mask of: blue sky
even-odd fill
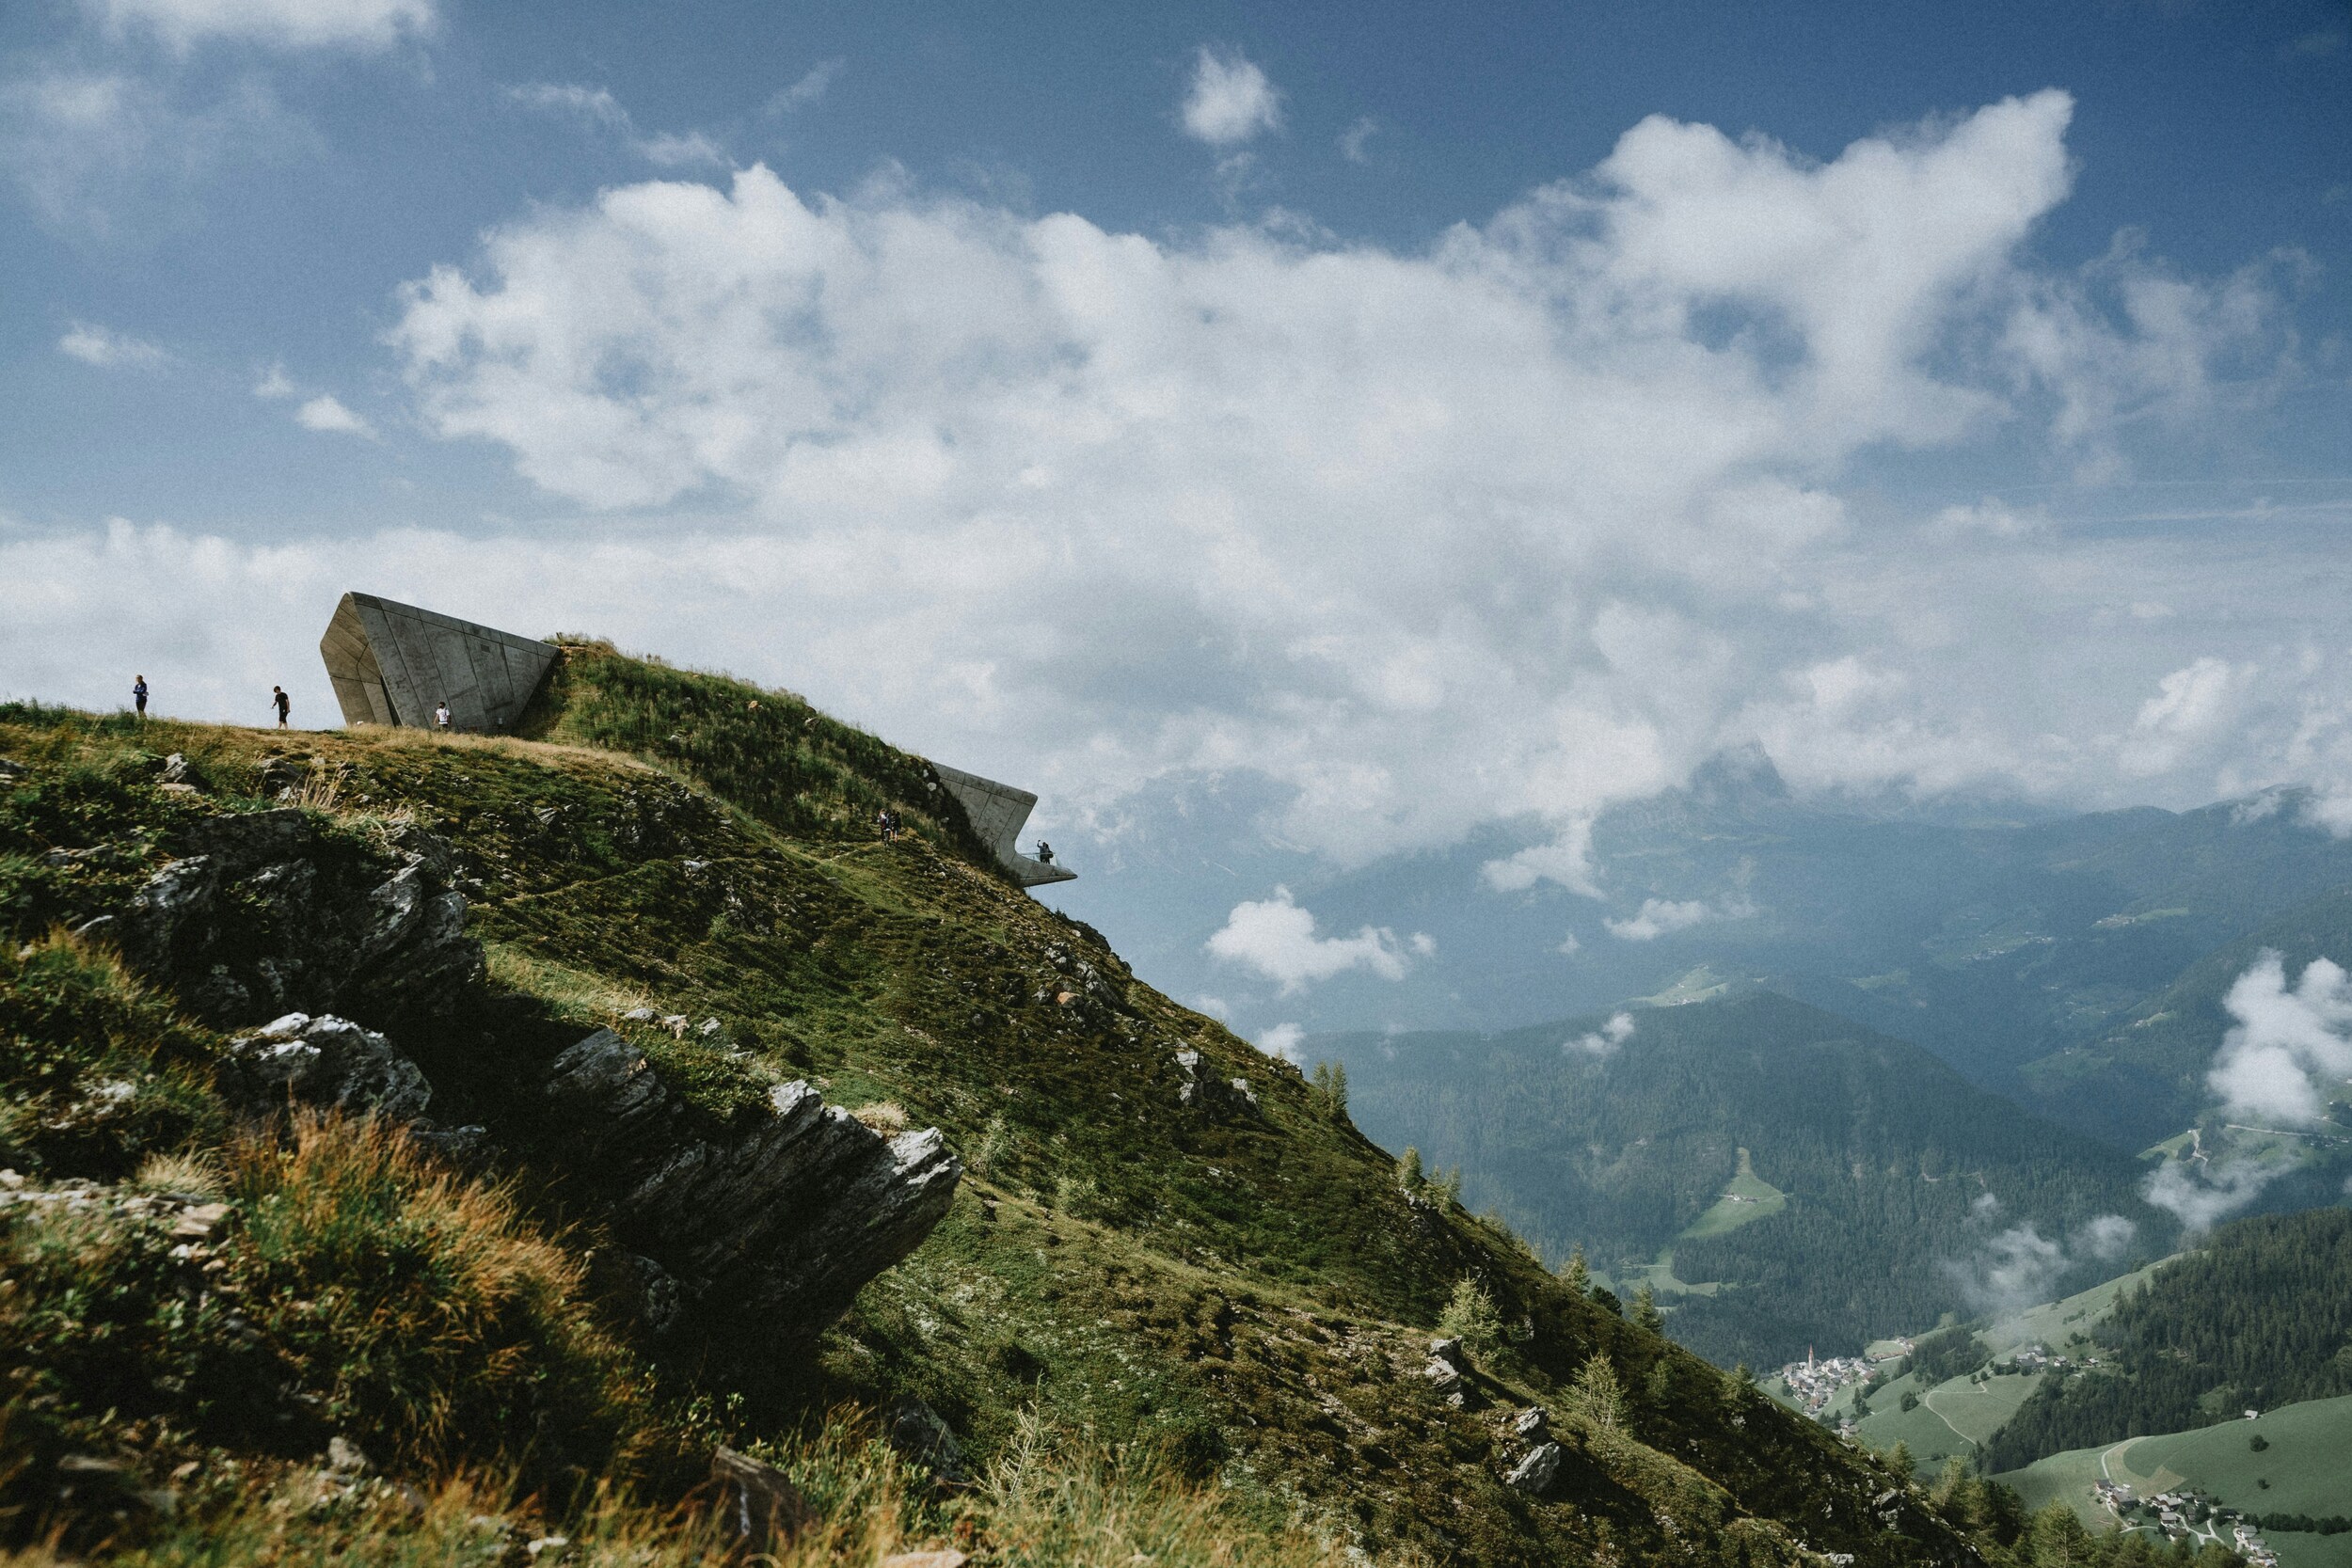
[[[36,0],[0,14],[0,689],[107,706],[143,672],[167,712],[249,720],[278,679],[318,722],[332,717],[313,647],[337,591],[360,586],[531,632],[575,628],[794,688],[908,744],[1042,789],[1041,823],[1091,869],[1071,907],[1116,915],[1122,865],[1180,866],[1138,825],[1192,799],[1252,802],[1189,852],[1245,838],[1333,869],[1447,846],[1502,823],[1526,844],[1505,873],[1608,895],[1579,845],[1593,812],[1664,786],[1724,748],[1761,744],[1799,789],[2185,804],[2288,782],[2317,790],[2312,831],[2352,831],[2352,644],[2344,623],[2352,503],[2352,7],[2333,3],[1506,7],[483,6],[460,0]]]

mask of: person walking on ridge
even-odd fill
[[[146,718],[150,693],[150,689],[143,674],[136,674],[132,690],[137,717],[142,721]]]
[[[291,699],[281,687],[274,685],[272,703],[277,714],[277,728],[286,730],[289,726],[289,721]]]

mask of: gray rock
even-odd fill
[[[360,1476],[372,1472],[374,1467],[368,1455],[355,1443],[341,1434],[330,1437],[327,1451],[327,1469],[340,1476]]]
[[[1547,1413],[1540,1407],[1533,1407],[1517,1415],[1513,1422],[1514,1434],[1521,1441],[1540,1443],[1549,1439]]]
[[[439,1128],[427,1125],[413,1126],[408,1132],[410,1141],[450,1164],[469,1170],[487,1165],[494,1146],[486,1128],[479,1123],[452,1128]]]
[[[110,938],[141,977],[169,985],[199,1018],[224,1028],[290,1012],[336,1013],[379,1027],[453,1013],[470,998],[485,970],[481,945],[464,933],[465,901],[448,884],[453,851],[412,829],[397,861],[368,853],[330,835],[311,813],[290,809],[205,818],[183,835],[182,856],[164,866],[122,907],[81,928]]]
[[[896,1399],[885,1414],[886,1435],[894,1448],[907,1459],[925,1465],[941,1482],[956,1486],[969,1484],[970,1476],[960,1446],[946,1421],[924,1400],[910,1394]]]
[[[1441,1395],[1455,1395],[1462,1387],[1462,1374],[1458,1369],[1443,1360],[1433,1357],[1422,1368],[1422,1375],[1431,1386],[1434,1391]]]
[[[912,1252],[946,1214],[962,1168],[934,1128],[884,1139],[798,1081],[771,1089],[769,1116],[749,1130],[723,1139],[711,1135],[640,1053],[610,1030],[600,1030],[560,1053],[548,1069],[542,1091],[563,1119],[566,1137],[611,1192],[615,1229],[675,1276],[687,1300],[708,1310],[755,1320],[771,1338],[811,1339],[845,1311],[865,1283]]]
[[[188,763],[183,753],[175,752],[167,756],[159,775],[159,782],[165,784],[179,784],[187,783]]]
[[[1557,1442],[1548,1442],[1540,1444],[1515,1465],[1506,1477],[1506,1484],[1516,1489],[1538,1495],[1549,1487],[1558,1475],[1565,1451]]]
[[[1257,1098],[1245,1078],[1223,1079],[1201,1071],[1202,1056],[1197,1050],[1185,1049],[1177,1051],[1174,1057],[1185,1079],[1177,1091],[1180,1105],[1213,1117],[1231,1117],[1254,1112],[1258,1106]]]
[[[1428,1348],[1429,1354],[1434,1360],[1440,1361],[1457,1370],[1466,1370],[1467,1365],[1461,1338],[1454,1337],[1438,1336],[1431,1338]]]
[[[275,1109],[291,1101],[354,1114],[372,1113],[403,1121],[422,1116],[432,1093],[421,1069],[380,1035],[335,1016],[294,1013],[278,1018],[262,1030],[232,1038],[220,1075],[222,1087],[231,1098],[256,1109]]]
[[[657,1337],[665,1334],[675,1324],[683,1305],[680,1286],[676,1278],[653,1259],[631,1253],[628,1259],[640,1283],[640,1308],[647,1326]]]
[[[752,1558],[772,1553],[788,1543],[809,1515],[809,1509],[798,1490],[781,1470],[723,1446],[714,1451],[710,1476],[720,1495],[719,1533],[731,1546]]]

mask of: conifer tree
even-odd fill
[[[1560,1271],[1560,1278],[1573,1293],[1581,1298],[1587,1293],[1591,1284],[1589,1269],[1582,1244],[1579,1243],[1574,1248],[1569,1258]]]
[[[1597,1352],[1584,1362],[1570,1390],[1571,1406],[1596,1426],[1605,1431],[1614,1430],[1623,1418],[1623,1386],[1606,1354]]]
[[[1645,1279],[1636,1291],[1633,1303],[1632,1322],[1638,1326],[1653,1334],[1663,1334],[1663,1315],[1657,1304],[1654,1287]]]

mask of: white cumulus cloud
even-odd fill
[[[90,323],[75,323],[57,341],[58,352],[87,364],[103,368],[124,367],[138,369],[158,369],[169,362],[170,356],[157,344]]]
[[[1294,1022],[1281,1022],[1266,1030],[1256,1042],[1260,1049],[1270,1056],[1297,1065],[1301,1064],[1300,1047],[1305,1037],[1304,1028]]]
[[[1288,888],[1278,886],[1270,899],[1239,903],[1206,944],[1212,956],[1239,965],[1279,984],[1285,994],[1359,968],[1387,980],[1403,979],[1410,961],[1406,945],[1389,928],[1365,926],[1351,937],[1318,937],[1313,914],[1295,902]],[[1428,939],[1418,936],[1408,940],[1413,952],[1432,951],[1420,945]]]
[[[1707,922],[1748,918],[1757,912],[1753,903],[1736,895],[1719,901],[1698,900],[1675,901],[1654,897],[1645,899],[1636,913],[1624,919],[1607,919],[1602,923],[1613,935],[1623,941],[1645,942]]]
[[[2238,1127],[2294,1132],[2325,1120],[2332,1100],[2352,1093],[2352,976],[2326,957],[2312,959],[2291,986],[2281,954],[2265,949],[2223,996],[2233,1020],[2205,1079],[2223,1117]],[[2165,1162],[2142,1184],[2148,1202],[2174,1212],[2192,1229],[2202,1229],[2253,1202],[2271,1183],[2296,1167],[2295,1156],[2280,1148],[2236,1149],[2225,1136],[2216,1156]]]
[[[304,401],[295,410],[294,419],[302,427],[315,432],[356,435],[372,437],[374,433],[369,423],[331,394],[321,394]]]
[[[438,20],[434,0],[85,0],[86,6],[114,30],[145,29],[181,50],[211,39],[237,40],[291,48],[345,48],[373,50],[431,33]]]
[[[2324,1120],[2329,1101],[2352,1091],[2352,981],[2341,966],[2325,958],[2312,959],[2290,988],[2280,954],[2266,951],[2230,987],[2223,1003],[2236,1023],[2227,1034],[2206,1082],[2228,1114],[2262,1124],[2304,1128]]]
[[[2146,776],[2172,770],[2196,750],[2231,736],[2240,705],[2259,673],[2252,666],[2237,666],[2217,657],[2204,657],[2162,677],[2157,693],[2143,703],[2119,752],[2119,765],[2127,776]]]
[[[1562,1050],[1571,1054],[1583,1054],[1601,1059],[1611,1057],[1635,1032],[1635,1021],[1630,1013],[1621,1011],[1614,1014],[1598,1029],[1564,1040]]]
[[[2048,1300],[2066,1273],[2086,1262],[2111,1264],[2126,1256],[2138,1233],[2136,1224],[2124,1216],[2108,1214],[2093,1217],[2062,1240],[2043,1236],[2039,1227],[2030,1222],[2010,1227],[1979,1244],[1967,1258],[1945,1261],[1942,1269],[1974,1310],[1993,1314],[2014,1312]],[[1979,1218],[1989,1219],[2001,1211],[1997,1200],[1988,1205],[1979,1198]]]
[[[1591,843],[1593,821],[1591,816],[1579,816],[1566,822],[1552,841],[1524,848],[1508,857],[1487,862],[1481,868],[1482,879],[1498,891],[1514,892],[1530,888],[1538,880],[1549,880],[1570,891],[1597,900],[1604,896],[1596,879]]]
[[[1181,116],[1185,131],[1197,139],[1221,150],[1236,147],[1280,124],[1279,97],[1262,68],[1236,53],[1217,52],[1204,45],[1197,51],[1192,76]]]

